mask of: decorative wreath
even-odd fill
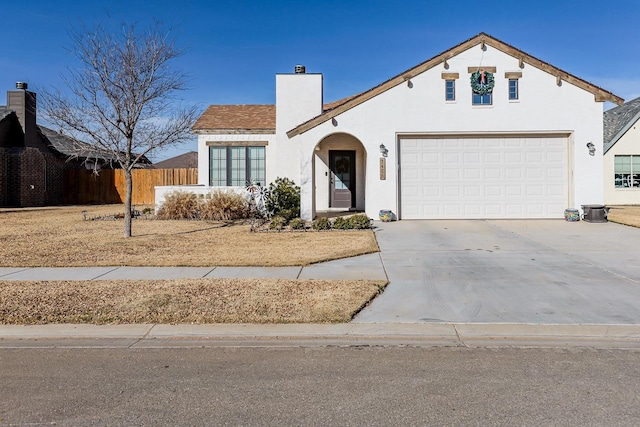
[[[480,95],[484,95],[492,92],[495,82],[494,78],[493,73],[485,71],[477,71],[472,73],[470,81],[473,92]]]

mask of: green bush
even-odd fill
[[[294,219],[290,221],[290,225],[291,229],[296,230],[301,230],[305,229],[306,225],[306,223],[303,219],[299,218],[294,218]]]
[[[312,226],[313,230],[330,230],[331,228],[331,223],[328,218],[324,217],[320,217],[313,221]]]
[[[269,227],[270,230],[281,231],[284,227],[285,226],[287,221],[284,217],[276,215],[272,217],[270,222]]]
[[[352,228],[349,218],[343,217],[338,217],[334,219],[332,226],[332,228],[342,230],[346,230]]]
[[[196,194],[179,191],[175,191],[165,195],[165,201],[159,210],[156,215],[158,219],[172,220],[179,219],[195,219],[199,218],[200,210],[202,203]]]
[[[366,214],[357,214],[352,216],[348,219],[348,220],[350,224],[350,228],[355,229],[369,229],[371,226],[370,220],[367,216]]]
[[[247,201],[241,194],[231,191],[213,191],[210,195],[203,203],[201,207],[201,219],[222,221],[242,219],[249,217],[249,206]]]
[[[294,182],[287,178],[277,178],[274,183],[269,184],[265,201],[266,210],[273,215],[279,215],[290,219],[300,216],[300,187],[296,186]]]

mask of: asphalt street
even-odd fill
[[[636,426],[640,415],[640,352],[635,350],[549,349],[476,349],[448,347],[331,346],[327,347],[144,349],[0,349],[0,425],[244,425],[248,426],[329,425],[377,426],[406,425],[576,425]]]

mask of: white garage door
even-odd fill
[[[561,218],[568,203],[568,168],[567,137],[524,137],[519,138],[483,138],[401,139],[400,144],[400,216],[404,219],[541,218]]]

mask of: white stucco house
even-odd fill
[[[640,98],[637,98],[622,105],[609,110],[604,113],[604,173],[605,203],[612,205],[640,205]]]
[[[605,100],[620,105],[624,101],[612,93],[538,59],[483,32],[362,93],[326,105],[323,101],[323,75],[307,72],[299,65],[293,74],[276,74],[276,105],[210,105],[193,128],[198,137],[199,183],[204,187],[237,187],[254,180],[267,185],[278,177],[288,177],[301,186],[301,216],[308,221],[324,210],[358,210],[376,219],[380,210],[391,210],[401,219],[563,218],[565,209],[606,202],[603,172],[603,110]]]

